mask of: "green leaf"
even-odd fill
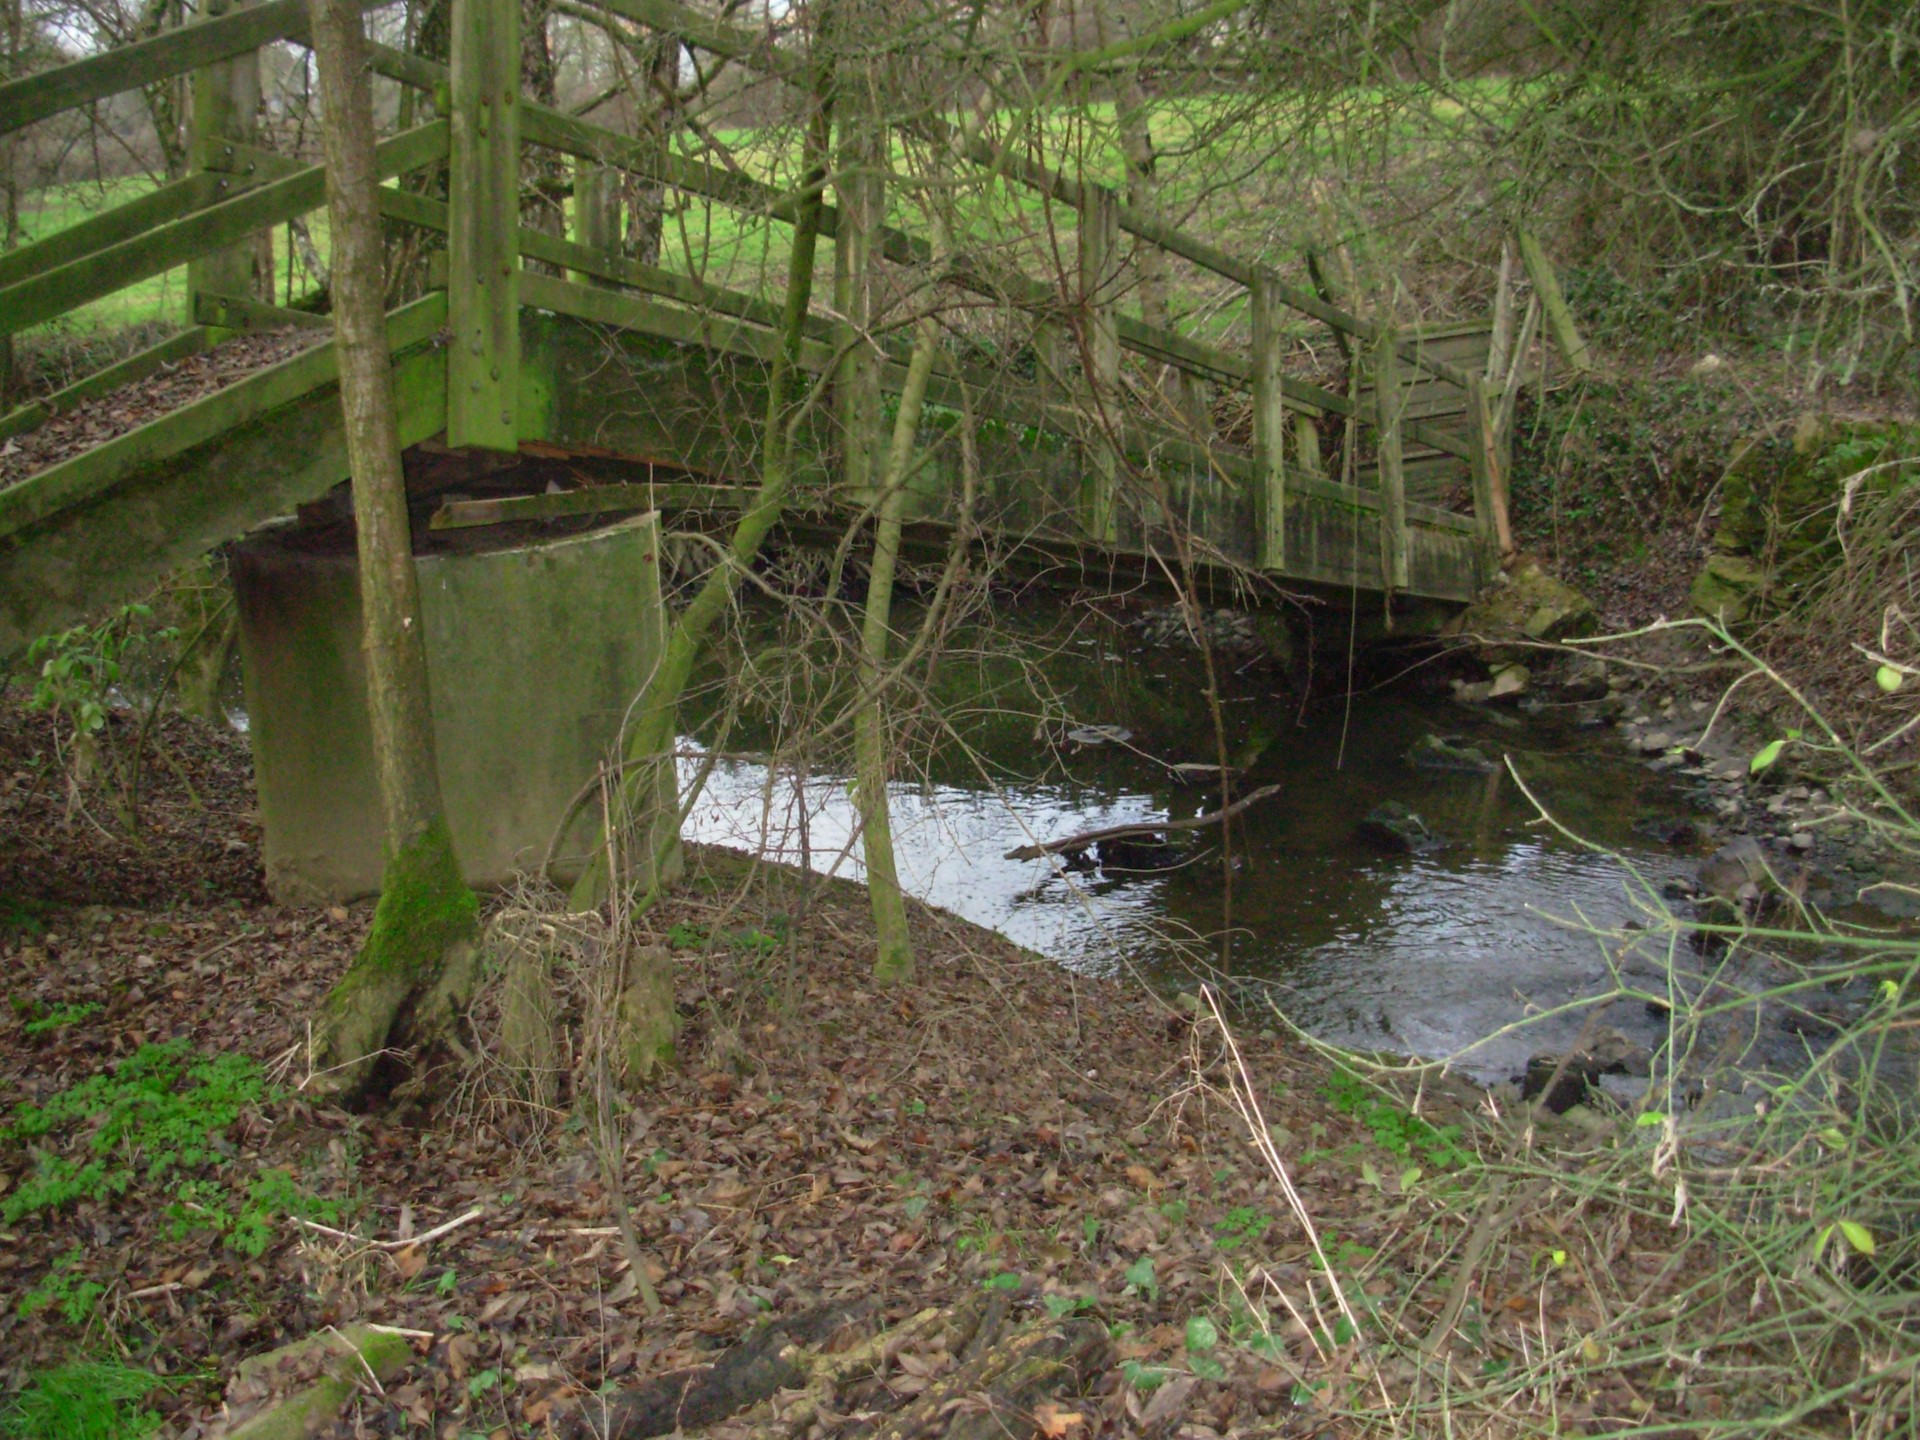
[[[1664,1124],[1667,1118],[1664,1112],[1650,1110],[1640,1113],[1633,1122],[1637,1128],[1645,1128],[1657,1126]]]
[[[1786,741],[1782,738],[1770,742],[1754,755],[1750,763],[1750,774],[1759,774],[1772,766],[1778,759],[1784,748]]]
[[[1218,1343],[1219,1339],[1217,1328],[1211,1320],[1204,1316],[1196,1315],[1186,1320],[1185,1337],[1186,1348],[1191,1352],[1204,1352],[1212,1350]]]
[[[1892,666],[1882,664],[1876,671],[1875,680],[1880,689],[1887,693],[1897,692],[1904,683],[1904,674]]]
[[[1125,1271],[1124,1276],[1126,1283],[1152,1298],[1157,1298],[1158,1289],[1153,1260],[1150,1255],[1143,1254]]]
[[[1199,1355],[1191,1358],[1190,1366],[1194,1374],[1203,1379],[1218,1381],[1226,1378],[1226,1369],[1220,1361],[1210,1356]]]
[[[1852,1249],[1865,1256],[1872,1256],[1876,1249],[1876,1243],[1871,1230],[1856,1221],[1848,1220],[1840,1220],[1837,1227]]]

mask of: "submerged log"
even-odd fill
[[[1003,858],[1014,860],[1035,859],[1050,855],[1085,851],[1100,842],[1206,828],[1236,816],[1260,801],[1277,794],[1283,787],[1276,784],[1260,787],[1217,811],[1185,820],[1134,823],[1083,832],[1057,840],[1019,847],[1007,852]]]

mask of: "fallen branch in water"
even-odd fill
[[[1019,847],[1007,852],[1003,858],[1014,860],[1029,860],[1051,855],[1084,850],[1099,842],[1136,836],[1202,829],[1227,820],[1280,791],[1283,786],[1275,784],[1260,787],[1219,810],[1186,820],[1136,823],[1083,832],[1050,842]]]

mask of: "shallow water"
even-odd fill
[[[1283,790],[1235,823],[1228,974],[1268,989],[1296,1024],[1349,1046],[1458,1059],[1462,1070],[1484,1080],[1515,1073],[1530,1055],[1571,1044],[1583,1017],[1563,1014],[1486,1041],[1502,1027],[1612,987],[1595,929],[1614,929],[1639,914],[1634,898],[1691,869],[1696,860],[1633,833],[1635,819],[1685,811],[1682,797],[1601,731],[1459,706],[1445,696],[1386,690],[1299,716],[1295,703],[1256,680],[1233,687],[1229,743],[1258,726],[1275,737],[1242,785],[1281,784]],[[1112,824],[1193,816],[1218,807],[1219,795],[1174,783],[1168,763],[1212,759],[1211,735],[1188,658],[1123,645],[1106,636],[1091,647],[1096,683],[1065,686],[1072,709],[1052,736],[1076,723],[1133,729],[1130,742],[1048,747],[1005,725],[984,746],[992,780],[944,765],[931,782],[892,786],[892,815],[902,883],[913,893],[1079,971],[1106,975],[1132,972],[1167,986],[1219,975],[1225,883],[1217,828],[1202,832],[1192,860],[1179,870],[1117,878],[1003,857],[1013,847]],[[863,877],[844,777],[796,778],[748,761],[720,760],[690,819],[687,838],[752,850],[850,878]],[[1416,771],[1401,757],[1427,733],[1458,735],[1512,763],[1559,825],[1608,852],[1577,842],[1545,822],[1509,774]],[[1425,855],[1384,854],[1354,834],[1369,809],[1390,798],[1412,806],[1447,843]],[[1638,1005],[1613,1007],[1604,1023],[1645,1044],[1657,1042],[1657,1023]]]

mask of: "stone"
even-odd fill
[[[1445,737],[1429,734],[1417,741],[1403,756],[1404,762],[1418,769],[1471,771],[1485,773],[1500,767],[1478,748],[1467,744],[1461,737]]]
[[[1528,668],[1519,664],[1508,664],[1495,673],[1488,694],[1490,701],[1519,696],[1527,690],[1530,678]]]
[[[1689,600],[1697,613],[1726,625],[1736,624],[1748,618],[1769,586],[1772,572],[1752,557],[1721,552],[1713,555],[1690,588]]]
[[[1814,848],[1815,837],[1811,831],[1800,830],[1791,833],[1788,838],[1788,842],[1794,849],[1804,852],[1810,851]]]
[[[1550,576],[1536,562],[1526,562],[1491,585],[1462,616],[1462,633],[1483,637],[1477,652],[1489,666],[1518,660],[1523,648],[1511,642],[1522,640],[1551,643],[1591,634],[1597,623],[1597,613],[1591,601],[1579,591]]]
[[[1722,847],[1701,864],[1697,873],[1697,882],[1702,893],[1725,900],[1739,899],[1743,888],[1769,878],[1770,871],[1765,854],[1758,841],[1744,837]]]
[[[1597,701],[1605,699],[1610,693],[1611,678],[1605,662],[1594,658],[1584,658],[1571,665],[1559,688],[1568,699],[1576,701]]]
[[[1492,695],[1493,685],[1491,681],[1471,682],[1457,680],[1453,683],[1452,695],[1457,702],[1468,705],[1484,704]]]
[[[1422,853],[1438,848],[1441,842],[1419,815],[1401,802],[1388,800],[1375,807],[1359,824],[1356,833],[1363,841],[1389,853],[1407,854]]]

